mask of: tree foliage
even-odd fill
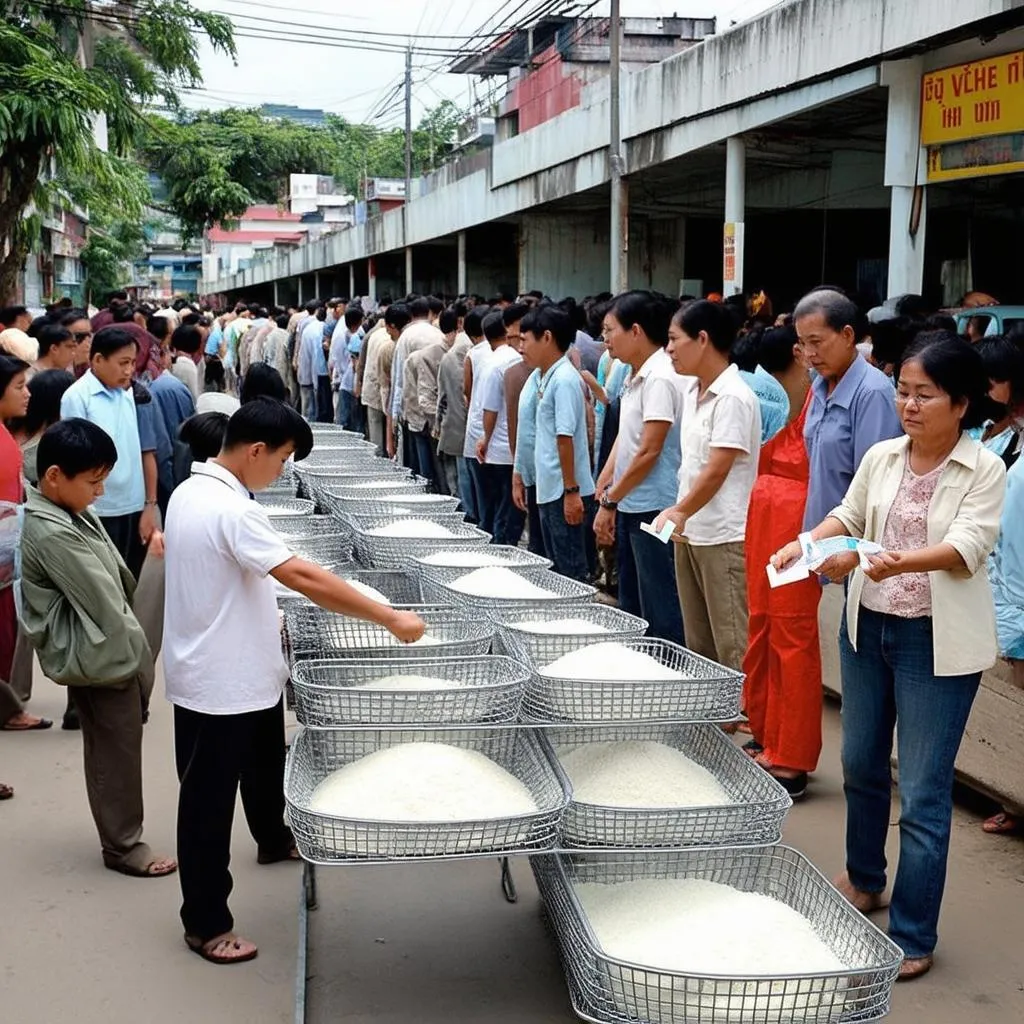
[[[219,52],[235,55],[230,19],[197,9],[184,0],[0,0],[0,188],[0,301],[11,297],[21,267],[39,232],[40,213],[60,203],[87,205],[99,196],[121,208],[126,220],[140,219],[147,194],[139,174],[133,172],[129,160],[143,127],[142,107],[156,99],[175,104],[178,88],[200,83],[199,38],[205,34]],[[97,127],[105,125],[109,150],[97,143]]]

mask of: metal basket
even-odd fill
[[[284,537],[285,544],[299,557],[322,566],[333,565],[351,561],[353,542],[351,531],[331,517],[327,517],[332,519],[333,532],[307,536]]]
[[[262,491],[255,495],[255,500],[262,505],[272,522],[281,517],[307,516],[313,514],[316,504],[310,500],[284,496],[279,493]]]
[[[494,728],[457,730],[302,730],[290,747],[285,773],[285,790],[289,821],[302,857],[314,863],[416,861],[453,857],[477,857],[516,852],[536,852],[553,848],[557,823],[569,796],[566,782],[556,766],[550,762],[532,730]],[[451,822],[397,822],[333,817],[306,809],[314,787],[333,771],[378,750],[410,742],[436,742],[479,751],[511,773],[529,789],[539,807],[536,812],[510,817]]]
[[[356,563],[352,563],[353,567],[338,574],[348,581],[354,580],[373,588],[385,596],[394,607],[430,605],[434,608],[434,603],[426,601],[420,580],[407,572],[396,570],[368,570],[356,567]]]
[[[303,661],[296,663],[292,678],[298,720],[309,727],[334,727],[349,723],[367,724],[490,723],[515,721],[529,672],[522,664],[512,659],[487,654],[464,658],[388,658]],[[401,673],[450,680],[458,685],[453,688],[440,688],[411,691],[361,688],[363,684]]]
[[[313,468],[325,466],[346,466],[361,467],[377,460],[376,449],[372,442],[360,442],[356,444],[348,444],[341,446],[317,446],[301,461],[300,468]]]
[[[451,568],[458,568],[463,573],[468,573],[474,569],[494,565],[500,565],[510,568],[528,567],[539,568],[550,568],[552,563],[548,558],[534,554],[525,548],[506,545],[489,545],[486,550],[475,552],[487,560],[478,565],[470,566],[447,565],[442,561],[436,563],[427,560],[429,554],[444,555],[465,555],[465,548],[448,548],[411,559],[410,563],[421,575],[438,577],[439,571]]]
[[[834,1024],[875,1020],[888,1013],[902,952],[843,898],[802,854],[788,847],[639,853],[550,855],[530,859],[556,935],[578,1016],[604,1024],[789,1024]],[[611,884],[646,878],[693,878],[717,882],[775,898],[809,919],[819,938],[848,966],[847,971],[803,975],[735,977],[658,970],[608,956],[600,947],[573,886],[587,882]]]
[[[348,430],[334,423],[315,422],[309,424],[315,440],[329,439],[329,443],[333,443],[345,441],[360,441],[365,440],[365,435],[360,432]]]
[[[369,531],[394,522],[394,516],[386,516],[379,519],[363,522],[355,531],[355,550],[357,559],[369,568],[403,568],[412,558],[440,548],[463,547],[484,547],[490,542],[490,535],[466,523],[447,524],[452,536],[438,537],[391,537],[375,535]]]
[[[331,515],[314,514],[302,517],[288,516],[277,519],[272,519],[272,524],[283,537],[289,540],[312,540],[333,535],[347,535],[351,540],[351,529]]]
[[[369,499],[387,496],[424,492],[429,482],[425,478],[417,476],[407,478],[393,474],[378,474],[366,475],[360,483],[368,483],[373,480],[383,481],[379,486],[369,487],[357,486],[353,483],[342,481],[325,481],[321,491],[323,504],[332,510],[336,511],[336,501],[341,498],[352,498]]]
[[[593,680],[544,676],[536,664],[523,705],[523,713],[529,720],[548,720],[589,724],[638,721],[674,722],[731,721],[739,717],[743,675],[695,654],[676,644],[656,638],[640,638],[623,641],[625,647],[648,654],[681,675],[678,680]],[[586,638],[573,649],[592,646],[593,638]]]
[[[592,601],[596,593],[594,587],[544,568],[512,566],[511,570],[537,586],[549,591],[551,595],[520,598],[467,594],[454,587],[454,581],[476,570],[441,568],[436,576],[424,576],[424,592],[430,599],[478,611],[500,622],[506,615],[531,610],[535,613],[562,617],[571,613],[574,608]]]
[[[330,497],[331,507],[335,514],[342,515],[373,516],[378,518],[400,515],[409,510],[440,512],[456,512],[461,504],[457,497],[416,491],[418,492],[404,492],[394,495],[369,498],[340,497],[334,496]],[[430,499],[410,501],[409,499]]]
[[[734,745],[716,725],[658,725],[642,724],[616,727],[589,727],[558,729],[544,736],[553,756],[589,743],[632,741],[656,741],[677,750],[715,775],[733,802],[721,806],[636,808],[590,804],[573,800],[565,814],[560,828],[561,845],[567,848],[677,848],[693,846],[755,846],[780,842],[784,818],[793,802],[783,787]]]
[[[294,602],[305,605],[312,604],[304,595],[290,589],[275,581],[275,588],[278,606],[283,609],[286,604]],[[340,561],[320,563],[322,568],[331,573],[346,578],[354,575],[359,566],[352,560],[348,559]],[[285,652],[286,660],[291,661],[290,650],[287,643],[287,631],[282,629],[282,644]]]
[[[471,617],[454,609],[430,605],[417,608],[417,613],[426,624],[427,634],[441,642],[433,645],[407,645],[396,639],[382,626],[332,613],[306,602],[289,602],[285,609],[285,625],[291,660],[381,657],[389,658],[460,657],[489,653],[495,627],[485,619]]]
[[[298,481],[290,471],[286,471],[277,479],[258,493],[257,498],[273,504],[274,497],[294,499],[297,493]]]
[[[546,665],[586,643],[595,642],[620,642],[643,637],[650,625],[647,621],[617,608],[597,603],[590,603],[572,609],[571,613],[563,617],[584,620],[603,628],[602,633],[540,633],[522,628],[522,623],[535,622],[541,617],[536,609],[517,612],[504,616],[497,625],[499,638],[504,650],[534,666]]]
[[[368,524],[379,524],[382,519],[414,519],[437,523],[447,527],[465,523],[465,515],[459,510],[439,510],[415,504],[407,507],[396,506],[383,512],[344,512],[337,517],[350,523],[355,530]]]

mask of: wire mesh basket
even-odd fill
[[[678,848],[692,846],[755,846],[780,842],[784,818],[793,802],[783,787],[732,743],[716,725],[660,725],[642,724],[613,727],[588,727],[557,729],[544,737],[556,759],[585,744],[610,742],[653,741],[671,747],[713,774],[727,794],[729,802],[714,806],[628,807],[595,804],[573,799],[562,820],[560,834],[563,848]]]
[[[383,496],[397,496],[407,494],[420,494],[425,492],[428,482],[425,478],[417,476],[407,477],[397,475],[393,473],[381,474],[366,474],[364,479],[358,482],[338,481],[326,481],[321,489],[321,500],[325,506],[340,513],[340,507],[336,503],[338,499],[345,498],[373,499]]]
[[[531,597],[504,597],[500,595],[467,594],[455,586],[456,581],[475,570],[460,568],[437,568],[437,575],[424,576],[424,592],[430,599],[478,611],[500,621],[507,615],[532,610],[536,615],[559,616],[570,615],[575,607],[592,601],[596,593],[594,587],[544,568],[513,566],[510,570],[548,593]]]
[[[394,516],[386,516],[376,520],[364,521],[355,531],[355,550],[357,559],[368,567],[379,568],[405,567],[411,559],[437,549],[458,546],[469,548],[485,547],[490,542],[490,535],[464,522],[445,525],[450,535],[441,537],[406,537],[382,536],[372,533],[374,529],[387,526],[394,522]]]
[[[336,424],[315,422],[310,424],[315,442],[324,441],[328,443],[338,443],[364,441],[365,437],[364,433],[348,430]]]
[[[335,514],[380,517],[401,515],[411,510],[439,512],[457,512],[461,503],[457,497],[425,492],[403,492],[401,493],[369,498],[331,496],[331,506]]]
[[[492,655],[481,655],[464,658],[388,658],[299,661],[291,674],[298,720],[309,727],[336,727],[347,723],[370,724],[431,724],[515,722],[529,671],[516,660]],[[377,689],[369,685],[390,678],[413,676],[447,681],[448,685],[406,690],[395,684]]]
[[[285,471],[274,481],[257,494],[257,499],[266,502],[271,501],[276,497],[295,499],[299,483],[287,465]]]
[[[329,612],[307,602],[290,602],[285,609],[285,627],[291,660],[384,657],[392,658],[457,657],[485,654],[490,650],[494,628],[486,619],[472,618],[451,608],[429,605],[415,609],[426,625],[426,635],[437,643],[404,644],[381,626]]]
[[[608,854],[564,854],[531,858],[531,864],[555,932],[578,1014],[586,1019],[609,1024],[774,1024],[836,1024],[880,1019],[890,1010],[892,991],[902,957],[900,949],[848,903],[801,853],[781,845],[763,848]],[[657,969],[613,957],[602,949],[574,887],[582,883],[615,884],[642,879],[703,879],[775,898],[808,919],[818,937],[848,969],[836,972],[738,977]]]
[[[285,586],[279,582],[275,581],[275,590],[279,608],[290,602],[296,602],[307,605],[311,603],[308,598],[304,595]],[[322,568],[331,573],[343,577],[354,575],[358,569],[357,563],[350,559],[334,562],[326,562],[320,563]],[[290,650],[287,644],[287,635],[286,630],[282,629],[282,644],[285,652],[286,660],[291,661]]]
[[[418,606],[433,603],[426,600],[424,596],[421,581],[409,573],[399,570],[370,570],[359,568],[354,564],[346,570],[338,574],[348,582],[354,581],[374,589],[395,607],[410,606]]]
[[[548,559],[535,554],[524,548],[507,545],[490,545],[484,549],[447,548],[410,559],[410,565],[418,572],[424,575],[436,577],[439,571],[448,568],[459,568],[464,573],[469,572],[476,568],[499,565],[511,568],[523,567],[550,568],[553,563]]]
[[[646,620],[610,606],[592,602],[572,609],[564,618],[587,623],[594,628],[595,632],[585,632],[581,629],[571,632],[541,632],[526,627],[544,620],[551,621],[553,616],[541,614],[534,608],[505,615],[497,625],[498,637],[503,650],[535,667],[545,665],[586,643],[595,642],[620,642],[643,637],[650,625]]]
[[[272,522],[281,517],[307,516],[313,514],[316,504],[310,500],[284,496],[279,493],[262,491],[255,495],[255,500],[262,506]]]
[[[290,747],[285,773],[285,791],[289,821],[299,850],[306,860],[326,864],[342,861],[378,862],[428,860],[449,857],[475,857],[517,852],[536,852],[553,848],[557,824],[569,796],[565,779],[549,760],[532,729],[459,729],[389,730],[302,730]],[[534,812],[513,816],[465,821],[405,822],[335,817],[309,810],[309,799],[316,786],[330,773],[376,751],[403,743],[441,743],[481,752],[522,782],[529,790],[539,808]]]
[[[448,527],[465,523],[465,515],[459,510],[440,510],[415,504],[407,507],[396,506],[383,512],[345,512],[338,517],[350,523],[354,529],[371,524],[379,524],[382,518],[399,519],[413,519],[433,522]]]
[[[331,519],[332,533],[319,533],[314,535],[283,537],[287,546],[299,557],[322,566],[333,565],[352,561],[353,541],[351,530],[331,517],[322,517]]]
[[[274,527],[286,540],[314,540],[321,537],[336,536],[346,536],[351,540],[352,532],[350,527],[330,515],[314,514],[301,517],[287,516],[271,520]]]
[[[360,442],[356,444],[348,444],[341,446],[328,445],[324,446],[317,445],[301,462],[301,468],[312,468],[328,466],[345,466],[362,467],[368,464],[372,465],[378,458],[375,447],[372,442]],[[387,462],[385,458],[380,462]]]
[[[646,654],[680,676],[674,679],[602,679],[568,678],[542,674],[545,666],[533,664],[534,672],[524,700],[523,715],[534,721],[550,720],[586,724],[639,721],[674,722],[731,721],[739,717],[743,675],[695,654],[672,642],[653,638],[637,638],[621,642],[623,647]],[[587,637],[572,649],[577,651],[594,645]]]

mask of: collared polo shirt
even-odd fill
[[[146,502],[139,428],[134,399],[130,390],[108,388],[89,370],[64,393],[61,402],[61,418],[66,419],[74,417],[84,418],[102,428],[113,439],[117,452],[117,461],[105,481],[104,492],[91,507],[99,517],[113,517],[141,512]]]
[[[585,403],[580,376],[567,357],[563,356],[539,379],[536,424],[535,452],[537,504],[545,504],[563,498],[564,484],[558,450],[558,437],[572,437],[574,445],[574,461],[576,482],[582,497],[593,496],[595,487],[590,465]]]
[[[689,379],[677,374],[665,349],[659,347],[632,376],[623,391],[620,404],[620,418],[613,480],[617,483],[628,470],[638,452],[645,423],[651,422],[667,422],[671,424],[660,454],[648,475],[618,502],[619,508],[628,513],[659,511],[672,505],[676,499],[681,454],[680,443],[680,426]]]
[[[398,341],[394,356],[392,368],[392,391],[390,408],[392,417],[395,421],[401,420],[405,369],[407,360],[411,354],[437,342],[444,340],[444,336],[437,327],[426,320],[416,320],[407,325],[403,330]]]
[[[215,462],[193,464],[191,478],[177,487],[169,503],[166,526],[165,599],[163,650],[166,696],[171,703],[198,712],[214,715],[240,714],[274,707],[280,698],[289,673],[282,655],[275,588],[270,572],[293,557],[259,503],[251,500],[245,487],[233,474]]]
[[[486,370],[486,375],[483,381],[483,411],[496,413],[497,419],[492,433],[485,460],[488,465],[513,465],[513,459],[509,441],[507,407],[505,396],[505,372],[511,366],[522,361],[522,356],[507,344],[495,350]]]
[[[468,408],[463,450],[463,457],[476,460],[476,445],[483,435],[483,380],[487,364],[494,354],[489,343],[485,339],[473,345],[466,356],[472,366],[472,389]]]
[[[750,493],[758,471],[761,428],[759,403],[755,395],[742,379],[736,366],[731,363],[700,396],[700,383],[692,377],[686,393],[681,431],[681,459],[678,497],[680,501],[688,494],[708,462],[713,448],[737,449],[739,453],[719,490],[706,505],[688,519],[684,528],[684,536],[694,546],[707,546],[744,541]]]
[[[804,435],[810,466],[809,488],[804,519],[804,529],[812,529],[825,519],[832,509],[840,505],[866,452],[877,442],[898,437],[903,433],[895,408],[895,396],[891,382],[882,372],[858,356],[829,396],[827,379],[819,376],[812,383],[812,400],[805,419]]]
[[[521,477],[525,486],[534,486],[536,482],[536,473],[535,454],[537,410],[541,372],[535,368],[526,381],[520,394],[518,409],[518,421],[514,469]]]

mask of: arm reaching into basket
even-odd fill
[[[294,556],[271,571],[271,575],[281,584],[304,595],[318,605],[328,610],[372,622],[383,626],[402,642],[411,643],[421,638],[426,630],[423,621],[413,612],[398,610],[373,600],[321,567]]]

